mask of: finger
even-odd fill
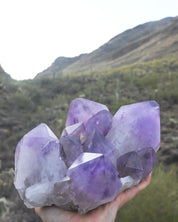
[[[38,208],[35,208],[35,211],[37,215],[40,215],[40,207],[36,207]]]
[[[37,215],[41,218],[43,222],[48,222],[46,217],[45,214],[46,214],[43,209],[44,208],[38,207],[34,209],[36,210],[35,211]]]

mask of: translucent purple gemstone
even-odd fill
[[[66,127],[63,131],[59,141],[46,124],[41,124],[33,129],[25,135],[17,145],[15,156],[15,177],[14,184],[26,206],[30,208],[55,205],[65,210],[76,210],[80,213],[85,213],[103,204],[113,200],[120,192],[137,184],[148,176],[157,162],[156,153],[160,144],[160,126],[159,105],[154,101],[148,101],[125,106],[121,107],[113,117],[106,106],[86,99],[78,98],[71,102],[66,122]]]
[[[128,152],[132,151],[136,151],[148,147],[152,147],[156,152],[160,145],[160,118],[159,105],[154,101],[147,101],[145,102],[137,103],[129,105],[122,106],[116,113],[113,118],[112,127],[106,137],[115,147],[118,153],[118,157]]]
[[[79,122],[83,122],[84,126],[88,119],[89,119],[94,115],[100,111],[103,110],[107,110],[108,112],[108,108],[105,105],[98,103],[82,98],[78,98],[74,100],[73,100],[70,105],[66,122],[66,126],[69,126]]]
[[[83,146],[84,151],[87,152],[95,153],[99,153],[103,154],[108,157],[108,158],[114,166],[116,166],[115,149],[113,145],[101,134],[97,131],[93,131],[92,133],[87,139]]]
[[[54,185],[53,193],[52,193],[51,197],[53,204],[61,208],[62,209],[70,211],[77,210],[78,208],[73,202],[71,198],[71,189],[72,183],[70,178],[66,176],[64,179],[59,182],[56,182]]]
[[[65,175],[67,170],[66,166],[61,158],[59,158],[59,143],[56,137],[48,127],[46,124],[41,124],[35,128],[24,136],[20,141],[16,150],[15,159],[15,179],[14,184],[19,193],[21,197],[25,202],[28,207],[41,206],[48,204],[48,198],[51,194],[51,187],[55,181],[60,181]]]
[[[143,174],[143,169],[142,160],[139,156],[135,151],[133,151],[128,153],[127,153],[122,156],[118,158],[117,163],[117,169],[119,173],[119,177],[123,177],[130,176],[135,179],[141,179]]]
[[[82,145],[85,142],[86,138],[86,134],[84,126],[82,122],[80,122],[75,124],[74,124],[70,126],[67,126],[63,131],[61,137],[66,136],[74,137],[80,141]]]
[[[119,173],[119,177],[123,178],[121,177],[131,176],[132,178],[141,180],[146,179],[149,174],[152,170],[155,165],[156,165],[157,161],[156,154],[153,148],[145,148],[136,152],[134,151],[127,153],[119,157],[117,161],[117,169]]]
[[[81,143],[74,137],[67,136],[63,136],[60,140],[60,154],[65,163],[66,163],[67,167],[71,167],[70,166],[81,153],[83,152]]]
[[[105,110],[103,110],[99,112],[94,115],[87,121],[86,125],[85,129],[86,127],[86,134],[89,135],[94,131],[97,131],[104,136],[106,136],[110,129],[112,124],[112,116],[109,111]]]
[[[143,169],[144,169],[142,179],[146,179],[149,174],[152,170],[156,164],[157,163],[157,159],[155,150],[152,148],[147,148],[137,151],[138,155],[141,157],[142,161]]]
[[[122,185],[118,177],[118,172],[103,154],[93,153],[82,153],[71,166],[68,170],[67,175],[71,178],[73,185],[73,196],[72,198],[75,204],[79,206],[79,212],[84,213],[98,206],[114,199]]]

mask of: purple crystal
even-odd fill
[[[156,165],[157,161],[156,154],[153,148],[146,148],[136,152],[134,151],[127,153],[119,157],[117,161],[117,169],[119,173],[119,177],[126,177],[128,176],[133,178],[133,179],[141,181],[141,180],[146,179],[149,174],[152,170],[155,165]]]
[[[152,170],[155,165],[156,165],[157,161],[157,159],[155,151],[153,148],[147,148],[137,151],[138,155],[142,158],[142,163],[144,171],[143,174],[142,179],[146,179],[149,174]]]
[[[140,156],[134,151],[127,153],[122,156],[118,158],[117,163],[117,169],[119,173],[119,177],[123,177],[130,176],[135,179],[141,179],[143,174],[143,169],[142,160]]]
[[[83,152],[81,143],[74,137],[64,136],[60,139],[60,152],[61,156],[65,163],[66,163],[67,167],[71,167],[70,166],[81,153]]]
[[[64,179],[59,182],[56,182],[54,185],[53,194],[52,192],[51,199],[53,200],[53,204],[60,207],[62,209],[71,211],[75,210],[79,209],[78,208],[73,202],[71,198],[71,189],[72,183],[71,185],[71,180],[70,178],[66,176]]]
[[[70,136],[74,137],[79,140],[82,144],[85,142],[86,138],[86,134],[83,123],[81,122],[74,124],[70,126],[68,126],[64,129],[62,133],[61,138],[64,136]]]
[[[106,106],[86,99],[78,98],[71,102],[66,122],[66,127],[63,131],[59,141],[46,124],[41,124],[25,135],[17,145],[15,156],[15,179],[14,184],[25,204],[29,208],[55,205],[65,210],[78,210],[79,213],[85,213],[103,204],[113,200],[118,193],[137,184],[142,180],[146,178],[156,164],[156,151],[158,150],[160,142],[160,128],[159,105],[154,101],[150,101],[138,103],[121,107],[113,117]]]
[[[58,141],[56,137],[48,127],[46,124],[41,124],[35,128],[24,136],[18,145],[15,156],[15,179],[14,184],[19,193],[21,197],[25,202],[28,207],[41,206],[48,204],[48,198],[51,194],[51,188],[54,182],[59,181],[65,176],[67,169],[63,161],[59,156],[59,145]]]
[[[84,126],[88,119],[89,119],[94,115],[100,111],[103,110],[107,110],[108,112],[108,108],[105,105],[98,103],[82,98],[77,98],[71,102],[67,118],[66,122],[66,126],[69,126],[79,122],[83,122]]]
[[[72,198],[75,204],[79,206],[79,212],[84,213],[98,206],[114,199],[122,185],[118,178],[118,173],[111,163],[101,154],[93,153],[82,153],[71,166],[68,170],[67,174],[71,179],[73,183],[73,196]]]
[[[83,147],[84,151],[87,152],[95,153],[99,153],[103,154],[108,157],[108,158],[115,167],[116,165],[115,150],[114,146],[110,143],[109,142],[104,136],[97,131],[93,131],[92,133],[87,139]]]
[[[99,112],[94,115],[87,121],[86,126],[86,134],[89,135],[94,131],[98,131],[100,133],[104,136],[106,136],[106,135],[109,131],[111,127],[112,121],[112,115],[108,112],[110,111],[104,110],[103,110]]]
[[[148,147],[152,147],[156,152],[160,145],[160,122],[159,105],[154,101],[147,101],[145,102],[137,103],[129,105],[123,106],[117,111],[113,118],[112,127],[106,137],[115,147],[118,153],[118,157],[124,154],[132,151],[136,151]]]

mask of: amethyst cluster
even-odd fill
[[[154,101],[148,101],[122,106],[113,117],[105,105],[81,98],[74,99],[70,106],[66,122],[66,127],[63,131],[60,139],[58,139],[46,124],[40,124],[25,135],[17,145],[15,156],[15,186],[24,202],[26,206],[30,208],[55,205],[65,210],[76,210],[80,213],[85,213],[103,204],[113,200],[118,193],[137,184],[142,180],[146,178],[156,164],[156,152],[160,145],[160,122],[159,105]]]

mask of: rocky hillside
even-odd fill
[[[42,77],[43,76],[48,77],[52,75],[53,76],[59,75],[58,76],[62,74],[62,70],[66,68],[80,59],[83,55],[81,55],[79,56],[70,58],[64,57],[58,57],[51,66],[42,72],[38,74],[37,74],[36,78]]]
[[[5,72],[1,66],[0,64],[0,74],[1,76],[4,72],[5,74]]]
[[[10,79],[10,75],[7,74],[4,70],[0,64],[0,81],[2,81],[4,79]]]
[[[104,69],[119,67],[123,65],[129,64],[137,62],[141,62],[148,61],[154,59],[158,59],[174,54],[178,54],[178,17],[173,18],[169,17],[158,21],[150,22],[137,26],[118,35],[102,46],[91,53],[82,55],[72,58],[59,57],[48,69],[38,74],[36,77],[52,76],[56,75],[78,73],[78,72],[93,71]]]

